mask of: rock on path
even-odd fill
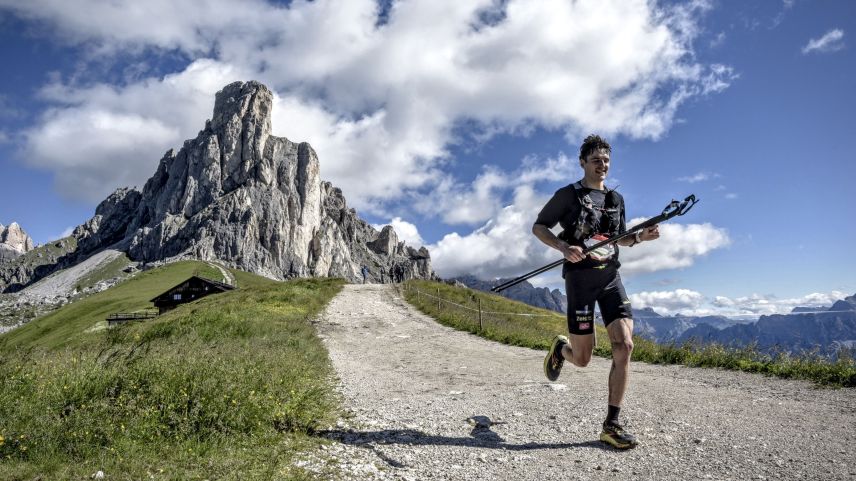
[[[616,451],[597,441],[606,406],[609,359],[595,358],[585,370],[567,365],[557,383],[548,383],[542,373],[543,351],[503,345],[442,326],[406,303],[391,285],[348,285],[329,305],[317,323],[338,375],[345,404],[354,415],[327,434],[338,442],[313,455],[336,461],[347,479],[454,480],[511,480],[578,479],[582,480],[791,479],[811,480],[856,479],[856,392],[851,389],[817,389],[810,384],[729,371],[632,363],[630,388],[621,414],[628,428],[640,438],[641,446],[631,451]],[[300,464],[311,468],[311,460]]]

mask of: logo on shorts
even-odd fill
[[[592,325],[588,322],[584,322],[586,323],[580,323],[579,325],[579,329],[583,330],[585,329],[589,329],[591,326]]]

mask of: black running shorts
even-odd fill
[[[594,334],[594,317],[595,303],[596,301],[606,326],[617,319],[626,318],[632,318],[632,309],[616,266],[610,263],[600,268],[591,268],[576,270],[570,270],[566,273],[565,282],[568,304],[567,318],[569,333],[577,335]]]

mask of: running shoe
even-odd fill
[[[552,342],[551,347],[546,356],[544,362],[544,372],[549,381],[555,381],[558,379],[564,360],[562,353],[562,347],[568,343],[568,337],[561,335],[557,335]]]
[[[628,449],[636,447],[638,444],[636,437],[625,431],[621,425],[617,423],[603,423],[603,430],[600,437],[600,440],[618,449]]]

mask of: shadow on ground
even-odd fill
[[[608,451],[615,451],[615,449],[598,440],[594,440],[572,443],[540,443],[536,442],[520,443],[509,443],[497,433],[491,430],[491,426],[504,423],[491,421],[487,416],[474,416],[466,420],[473,426],[469,437],[455,437],[429,434],[413,429],[392,429],[373,431],[341,430],[331,430],[319,432],[322,436],[346,444],[371,448],[375,446],[397,444],[419,446],[456,446],[476,448],[499,449],[510,451],[525,451],[547,449],[593,448]]]

